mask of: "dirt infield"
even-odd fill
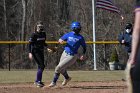
[[[40,88],[35,88],[37,87],[33,84],[31,83],[26,83],[22,84],[24,83],[16,84],[0,84],[0,93],[127,93],[127,91],[126,82],[124,81],[110,81],[106,82],[69,82],[69,84],[67,86],[63,87],[61,86],[61,82],[58,83],[56,87],[51,88],[47,87],[47,85],[50,83],[45,83],[46,87]]]

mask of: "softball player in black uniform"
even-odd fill
[[[46,37],[46,33],[44,32],[43,23],[40,21],[36,24],[34,34],[33,32],[29,40],[29,58],[32,59],[32,55],[35,60],[38,66],[38,69],[35,83],[37,87],[43,87],[44,85],[42,82],[42,77],[43,71],[45,67],[44,62],[44,46],[48,47],[47,46],[46,42],[45,44]],[[47,48],[49,52],[50,50],[51,52],[51,49]]]
[[[140,93],[140,0],[136,0],[136,4],[135,15],[135,19],[134,28],[132,36],[132,51],[130,57],[128,61],[127,67],[128,71],[127,69],[128,73],[130,70],[130,77],[128,78],[129,86],[128,85],[129,90],[128,93]]]

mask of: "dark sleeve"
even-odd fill
[[[140,0],[136,0],[136,7],[139,7],[140,9]]]
[[[125,45],[127,45],[131,44],[132,37],[130,35],[125,38],[125,43],[124,41]]]
[[[36,42],[35,33],[33,33],[29,39],[29,53],[33,52],[32,51],[32,47],[35,42]]]
[[[81,41],[81,45],[83,48],[83,54],[87,53],[86,52],[86,44],[84,38],[82,37]]]
[[[124,34],[122,33],[118,35],[118,40],[120,44],[124,38]]]

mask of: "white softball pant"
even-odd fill
[[[78,57],[77,54],[73,55],[70,55],[65,52],[65,50],[64,50],[61,56],[59,64],[57,65],[55,69],[55,73],[59,73],[63,74],[69,66],[73,65],[76,61]]]

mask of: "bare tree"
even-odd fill
[[[92,7],[91,1],[93,0],[0,0],[0,26],[1,30],[0,32],[1,36],[0,39],[3,40],[7,40],[9,34],[9,40],[28,40],[29,36],[33,30],[35,22],[39,20],[40,20],[44,21],[45,25],[45,30],[47,34],[47,40],[51,40],[54,41],[58,39],[66,32],[70,31],[70,25],[72,21],[77,21],[81,22],[82,26],[82,30],[81,32],[84,36],[86,40],[88,40],[92,41],[93,36],[92,29]],[[128,22],[133,22],[133,12],[132,14],[133,8],[133,0],[114,0],[114,2],[121,10],[124,15],[125,19],[121,23],[120,21],[120,17],[114,13],[110,13],[107,11],[99,9],[96,9],[96,40],[101,41],[106,41],[117,40],[117,35],[123,30],[121,30],[127,21]],[[28,58],[27,45],[23,50],[23,45],[12,45],[11,52],[11,58],[12,56],[11,62],[13,67],[18,68],[20,64],[22,69],[22,67],[30,66]],[[104,64],[103,59],[107,60],[110,55],[110,49],[115,46],[113,45],[107,45],[106,48],[107,50],[108,51],[102,50],[106,47],[105,46],[101,45],[97,45],[97,56],[98,60],[97,64],[100,69],[104,68]],[[62,51],[62,49],[55,54],[46,54],[48,57],[45,58],[45,61],[50,61],[52,62],[48,63],[49,68],[55,67],[54,66],[54,64],[57,63],[59,58]],[[91,57],[86,61],[88,62],[79,66],[82,66],[87,67],[93,63],[92,56],[93,58],[92,44],[88,45],[87,54],[88,57]],[[4,54],[0,54],[0,61],[2,59],[1,58],[5,58],[4,62],[6,63],[8,59],[7,57],[8,49],[4,49],[4,48],[0,46],[0,53],[3,51]],[[19,56],[19,51],[23,52]],[[107,53],[104,56],[103,53]],[[54,59],[54,56],[58,58]],[[20,63],[18,62],[23,62],[24,60],[24,63]],[[53,33],[53,37],[52,39],[52,35]],[[121,52],[120,55],[122,55]]]
[[[26,15],[26,1],[24,0],[22,0],[22,6],[23,12],[22,19],[22,23],[21,36],[21,40],[24,41],[25,40],[24,36],[25,32],[25,27]]]

